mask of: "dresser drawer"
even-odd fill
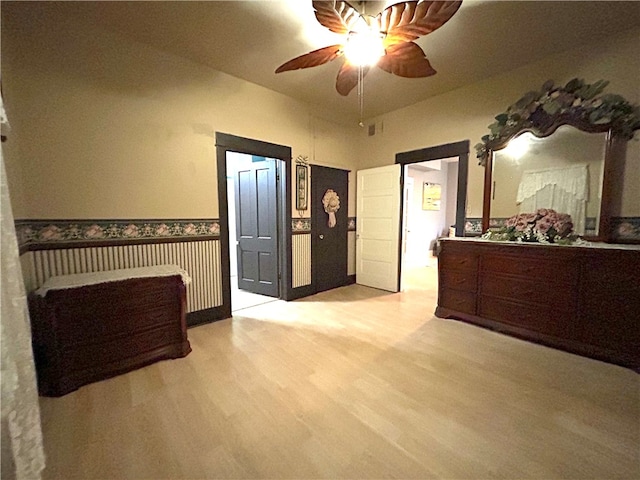
[[[448,288],[456,290],[460,290],[470,292],[477,292],[477,273],[475,272],[442,269],[440,272],[439,282]]]
[[[460,312],[475,315],[476,311],[476,294],[474,293],[446,288],[440,288],[439,293],[438,305],[441,307]]]
[[[470,272],[476,272],[478,268],[478,257],[475,255],[462,254],[454,253],[443,250],[440,254],[438,258],[439,265],[444,269],[449,270],[462,270]]]
[[[505,299],[480,295],[478,301],[478,315],[501,323],[552,336],[564,336],[571,330],[574,314],[571,310],[559,309],[550,304],[534,306],[515,302]]]
[[[578,267],[574,261],[563,259],[553,256],[547,256],[541,255],[536,257],[532,257],[509,255],[499,255],[488,253],[482,258],[482,271],[488,273],[502,273],[515,275],[524,278],[532,278],[541,283],[549,282],[557,284],[561,283],[570,285],[574,285],[578,276]]]
[[[484,272],[481,275],[480,291],[483,295],[495,297],[503,297],[521,303],[546,306],[550,305],[559,305],[565,309],[574,309],[576,302],[575,293],[572,289],[549,282],[536,279],[525,279],[520,277],[499,275],[500,274],[488,274]]]

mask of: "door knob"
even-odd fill
[[[320,240],[321,239],[324,239],[324,235],[320,234],[322,235],[319,235]]]

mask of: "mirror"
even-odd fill
[[[507,218],[520,213],[532,213],[541,208],[553,209],[559,213],[567,213],[571,215],[575,233],[584,237],[598,237],[600,233],[600,219],[605,158],[607,142],[607,132],[595,133],[584,132],[569,125],[562,125],[550,136],[539,138],[529,132],[525,132],[511,139],[505,148],[494,152],[491,171],[490,227],[501,226]]]
[[[589,84],[575,77],[565,85],[555,85],[552,80],[545,82],[540,89],[528,92],[504,112],[495,116],[495,121],[488,127],[489,131],[475,147],[480,164],[485,167],[482,227],[484,233],[491,226],[500,226],[500,222],[518,213],[534,213],[539,209],[548,208],[571,215],[575,232],[588,240],[612,242],[617,240],[613,227],[613,219],[621,213],[627,141],[640,129],[640,108],[616,94],[601,94],[609,82],[602,80]],[[514,159],[511,143],[528,146],[528,153],[517,152]]]

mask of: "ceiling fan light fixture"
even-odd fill
[[[367,25],[356,31],[350,32],[344,45],[344,54],[348,62],[353,65],[362,67],[367,66],[374,66],[385,53],[385,50],[383,42],[385,36],[375,28]]]
[[[436,73],[420,46],[413,41],[434,31],[450,20],[460,7],[462,0],[406,0],[389,6],[377,15],[372,16],[361,13],[345,0],[313,0],[312,4],[317,21],[332,33],[341,36],[341,42],[311,51],[290,60],[276,69],[276,73],[319,66],[341,57],[346,57],[336,77],[336,90],[341,95],[346,96],[357,86],[362,111],[363,79],[372,66],[376,66],[388,73],[407,78],[421,78],[428,77]],[[365,2],[361,1],[360,6],[364,8]]]

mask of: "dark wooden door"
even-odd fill
[[[236,230],[237,237],[238,285],[239,289],[259,294],[277,297],[279,292],[278,277],[277,244],[276,164],[274,159],[255,156],[245,156],[235,161],[237,172],[235,179]]]
[[[347,231],[348,211],[348,171],[312,165],[311,170],[312,226],[312,274],[314,289],[318,292],[336,288],[347,284]],[[329,215],[324,211],[323,198],[328,190],[333,190],[339,198],[339,208],[335,214],[335,227],[329,227]]]

